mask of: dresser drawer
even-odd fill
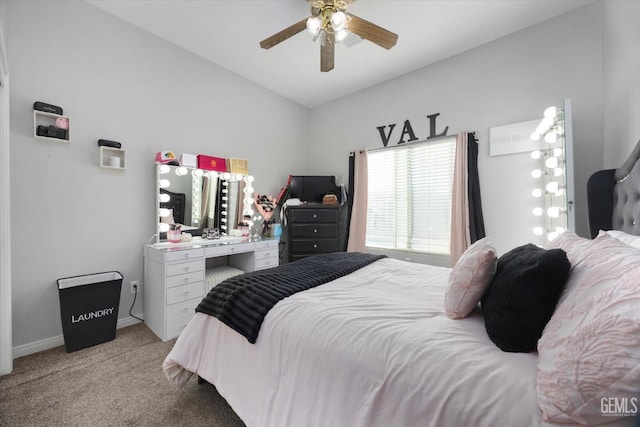
[[[297,254],[306,253],[313,253],[334,252],[338,251],[338,239],[295,239],[291,241],[292,251]]]
[[[167,265],[166,270],[167,276],[174,276],[180,274],[185,274],[204,270],[204,260],[200,260],[196,261],[180,263]]]
[[[168,307],[166,313],[166,332],[167,339],[171,339],[177,337],[184,329],[195,314],[195,308],[201,300],[199,297],[194,299],[188,300]]]
[[[173,287],[167,289],[166,298],[167,298],[166,303],[167,306],[184,301],[195,298],[202,298],[204,293],[204,282],[196,282],[186,285]]]
[[[190,273],[172,276],[167,278],[166,283],[167,288],[178,286],[200,281],[201,283],[204,279],[204,271],[198,271],[196,272]]]
[[[277,257],[273,258],[270,258],[266,259],[256,260],[255,270],[260,270],[278,266],[279,265],[279,261]]]
[[[297,209],[291,210],[290,215],[290,220],[297,223],[301,222],[316,223],[338,223],[338,209],[307,209],[301,208]]]
[[[311,225],[303,224],[291,224],[291,237],[337,237],[338,227],[334,224],[315,224]]]
[[[184,260],[188,260],[193,259],[200,258],[204,255],[203,249],[190,249],[192,250],[171,251],[166,254],[166,260],[167,262]]]
[[[256,241],[255,244],[255,249],[258,250],[270,248],[277,248],[279,244],[279,239],[266,239],[264,240]]]
[[[261,250],[255,251],[255,257],[256,261],[266,259],[274,258],[278,259],[278,248],[272,248],[265,250]]]

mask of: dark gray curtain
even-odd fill
[[[472,243],[486,236],[485,231],[480,190],[480,184],[478,170],[478,144],[474,134],[469,131],[468,138],[468,191],[469,213],[469,220],[470,242]]]

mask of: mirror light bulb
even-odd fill
[[[160,188],[168,188],[170,185],[170,181],[167,179],[160,179],[158,183]]]
[[[543,209],[540,207],[535,207],[532,211],[533,215],[538,216],[542,216],[543,213]]]
[[[543,192],[540,188],[534,188],[536,189],[532,190],[532,196],[537,198],[542,196]]]
[[[557,140],[557,135],[554,131],[547,133],[544,138],[545,142],[550,143],[555,143]]]
[[[169,224],[165,223],[159,223],[159,227],[158,228],[160,232],[167,232],[169,230],[170,226]]]
[[[559,207],[551,206],[553,207],[548,208],[547,211],[547,215],[551,218],[558,218],[560,214],[561,210]]]
[[[532,133],[531,132],[530,139],[534,141],[538,141],[539,140],[541,135],[537,131]]]
[[[553,119],[556,115],[557,114],[557,110],[555,106],[551,106],[544,110],[544,117]]]
[[[536,160],[541,158],[542,154],[540,150],[533,150],[530,155],[532,159],[534,159]]]
[[[170,172],[170,168],[168,165],[164,164],[160,165],[159,164],[158,170],[159,174],[165,174]]]
[[[562,176],[564,174],[564,170],[561,168],[554,168],[553,173],[554,176],[557,177]]]
[[[170,216],[171,215],[171,211],[168,209],[164,208],[160,208],[159,211],[159,216],[163,218],[166,218]]]
[[[253,177],[255,176],[249,175],[244,178],[245,182],[251,183],[254,182],[255,178]]]
[[[166,203],[170,201],[170,197],[169,194],[163,193],[159,195],[159,201],[163,203]]]
[[[563,155],[563,151],[562,148],[559,148],[557,147],[552,150],[552,155],[556,157],[561,157]]]
[[[548,183],[545,188],[548,192],[553,193],[557,193],[559,189],[559,183],[556,181],[552,181]]]
[[[547,234],[547,238],[549,242],[553,241],[554,239],[558,237],[559,233],[555,232],[551,232]]]
[[[544,234],[544,230],[543,228],[538,226],[533,228],[533,233],[538,236],[542,236]]]
[[[203,171],[200,169],[195,169],[193,170],[192,171],[192,175],[196,177],[204,176],[202,175],[204,174]]]
[[[186,167],[178,167],[175,172],[176,172],[176,175],[181,176],[183,176],[187,174],[188,172]]]
[[[558,165],[558,158],[556,157],[549,157],[545,162],[545,166],[552,169],[557,167]]]
[[[226,172],[222,174],[222,179],[227,180],[229,180],[231,178],[231,174],[227,172]]]
[[[534,178],[540,178],[542,175],[543,174],[541,170],[540,169],[536,169],[531,172],[531,176]]]

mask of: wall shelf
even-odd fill
[[[34,138],[39,139],[53,141],[70,142],[70,119],[68,116],[60,115],[53,113],[34,110],[34,117],[33,121],[34,125]],[[56,126],[56,120],[60,119],[66,120],[69,128],[65,129],[56,128],[60,131],[64,131],[64,138],[60,138],[52,136],[48,136],[38,135],[38,126]]]
[[[126,152],[125,150],[112,147],[100,146],[99,149],[99,166],[102,168],[123,170],[126,169]]]

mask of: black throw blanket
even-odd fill
[[[273,268],[251,272],[230,278],[213,287],[196,308],[196,312],[201,312],[215,317],[245,337],[251,343],[255,343],[262,323],[266,314],[280,300],[301,291],[306,290],[331,281],[351,273],[386,256],[352,252],[339,252],[327,254],[319,254]]]

